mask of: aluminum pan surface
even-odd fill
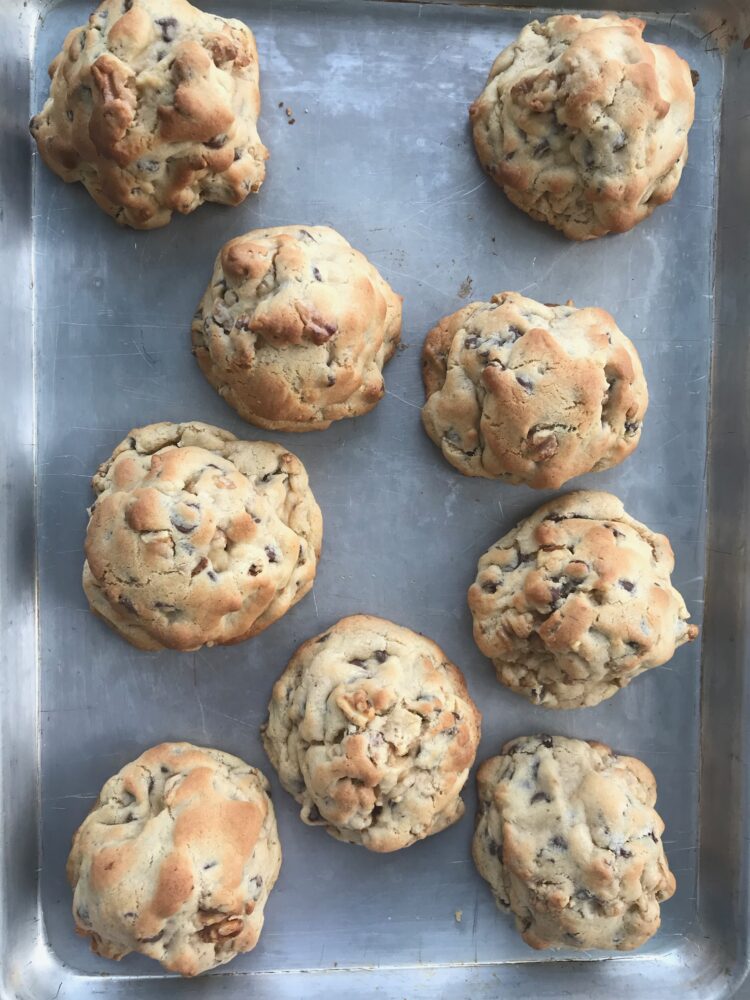
[[[481,760],[512,735],[542,729],[606,741],[647,761],[657,774],[669,856],[680,885],[659,935],[645,951],[664,970],[681,966],[681,944],[695,926],[699,684],[697,643],[602,706],[570,714],[532,708],[499,687],[471,640],[465,593],[479,554],[546,494],[464,479],[444,464],[419,427],[419,346],[434,320],[471,299],[511,287],[546,301],[573,300],[610,309],[641,352],[653,399],[639,450],[623,467],[575,483],[618,492],[631,513],[670,535],[678,559],[674,579],[700,623],[705,539],[705,459],[713,284],[711,252],[721,59],[679,19],[653,23],[648,38],[674,45],[702,75],[690,159],[676,199],[633,233],[577,246],[522,215],[484,178],[473,156],[465,114],[494,56],[530,16],[491,8],[342,3],[221,5],[217,12],[244,17],[258,34],[264,102],[260,133],[273,152],[262,194],[234,211],[209,206],[155,234],[119,230],[95,208],[83,190],[64,186],[36,163],[34,204],[39,397],[39,523],[43,837],[42,904],[49,945],[75,971],[152,977],[158,967],[134,955],[117,968],[90,955],[72,933],[63,867],[70,835],[105,778],[144,747],[164,738],[186,738],[230,749],[271,773],[256,736],[273,680],[298,642],[343,615],[360,609],[390,617],[432,636],[460,664],[485,715]],[[372,415],[311,436],[278,436],[305,461],[325,518],[326,546],[314,593],[271,630],[244,646],[185,655],[137,653],[90,617],[79,587],[89,474],[132,425],[159,419],[205,419],[249,436],[268,436],[241,423],[204,382],[188,353],[189,319],[220,243],[247,228],[293,221],[332,223],[373,260],[405,299],[404,351],[387,368],[388,396]],[[499,915],[468,857],[474,789],[467,789],[467,816],[458,826],[399,855],[380,858],[345,847],[299,823],[293,802],[274,785],[285,860],[259,948],[230,965],[230,972],[517,962],[556,967],[521,944],[508,918]],[[49,12],[38,34],[34,108],[47,88],[44,69],[67,29],[84,21],[89,7],[67,2]],[[619,976],[642,968],[642,953],[617,962]],[[280,100],[293,108],[297,123],[289,127]]]

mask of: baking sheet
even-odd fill
[[[71,836],[106,778],[150,744],[180,738],[229,750],[263,769],[272,781],[285,859],[258,948],[201,981],[201,996],[350,996],[354,990],[391,996],[495,995],[501,985],[525,982],[532,996],[561,995],[560,989],[622,989],[646,998],[681,983],[686,997],[713,968],[714,952],[701,952],[699,778],[701,747],[700,641],[597,708],[560,713],[532,707],[497,684],[491,665],[473,645],[465,594],[482,552],[551,494],[460,477],[420,430],[422,337],[438,318],[471,300],[510,288],[540,299],[608,308],[640,352],[652,396],[640,447],[622,466],[569,484],[617,492],[632,515],[670,536],[676,556],[674,579],[697,623],[703,623],[707,512],[707,430],[716,279],[716,186],[725,59],[691,17],[670,13],[649,17],[648,40],[671,44],[701,73],[689,161],[674,200],[629,234],[577,245],[514,209],[478,168],[466,116],[496,54],[533,14],[495,7],[346,0],[264,2],[210,4],[209,9],[247,21],[258,36],[263,100],[260,134],[272,153],[262,192],[234,210],[209,205],[155,233],[118,229],[79,186],[65,186],[33,156],[33,290],[28,317],[35,348],[41,845],[36,973],[62,997],[105,995],[161,997],[173,987],[156,964],[135,955],[116,965],[93,956],[73,931],[64,866]],[[472,777],[466,788],[467,814],[457,826],[395,855],[379,856],[344,846],[298,820],[296,804],[280,788],[257,738],[273,682],[298,644],[341,616],[360,611],[381,615],[431,636],[461,668],[484,715],[480,761],[512,736],[542,730],[603,741],[646,761],[657,777],[666,851],[679,885],[657,937],[636,954],[605,962],[606,953],[534,953],[520,940],[510,917],[500,914],[469,858],[475,799]],[[242,645],[189,654],[136,652],[90,615],[79,584],[90,475],[132,426],[159,420],[204,419],[244,436],[278,438],[304,461],[324,516],[324,552],[313,593],[265,634]],[[221,244],[251,227],[300,222],[331,224],[369,257],[404,299],[404,347],[386,369],[387,396],[372,414],[315,435],[270,435],[242,423],[205,382],[189,353],[189,322]],[[45,69],[68,29],[86,20],[88,4],[65,1],[46,10],[34,28],[31,110],[40,107],[48,87]],[[721,941],[737,957],[736,941]]]

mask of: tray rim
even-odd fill
[[[36,508],[36,395],[33,337],[24,336],[28,325],[35,331],[34,296],[29,310],[24,294],[34,281],[33,235],[31,222],[33,150],[26,130],[34,47],[43,15],[66,0],[5,0],[0,7],[0,26],[14,56],[0,72],[4,92],[16,95],[17,106],[4,109],[9,140],[0,149],[0,201],[0,229],[7,237],[0,242],[0,259],[10,292],[6,306],[8,329],[15,333],[0,380],[7,388],[0,396],[0,413],[6,433],[5,461],[0,464],[0,482],[14,503],[6,503],[0,523],[0,626],[6,639],[0,652],[0,795],[18,805],[3,835],[0,869],[0,997],[87,996],[96,983],[113,996],[146,996],[154,980],[166,993],[179,980],[160,975],[132,977],[115,972],[105,977],[80,973],[59,961],[47,942],[38,889],[40,794],[39,698],[36,545],[34,535]],[[440,989],[471,989],[470,996],[494,995],[493,990],[559,987],[562,974],[570,996],[605,995],[627,987],[633,976],[647,976],[654,961],[679,971],[688,997],[750,996],[745,980],[750,966],[747,941],[739,934],[733,955],[705,942],[700,927],[680,946],[664,954],[590,960],[576,959],[414,967],[356,967],[315,971],[233,972],[231,966],[200,980],[202,996],[228,996],[238,975],[261,997],[299,997],[301,974],[309,996],[328,995],[336,982],[345,991],[362,986],[361,972],[376,971],[378,987],[389,995],[434,996],[433,974],[440,971]],[[750,125],[728,136],[728,155],[722,132],[717,225],[713,250],[717,255],[717,309],[711,381],[713,390],[721,374],[739,381],[744,367],[722,333],[740,319],[742,302],[750,306],[750,289],[742,287],[742,223],[750,223],[750,190],[736,198],[731,157],[739,159],[750,142]],[[706,576],[732,574],[748,581],[748,556],[736,551],[737,526],[750,536],[750,476],[728,478],[719,458],[737,443],[731,415],[709,410],[709,514]],[[744,844],[749,809],[740,766],[728,768],[726,781],[714,781],[720,739],[709,739],[707,717],[720,694],[718,673],[702,669],[700,794],[703,807],[726,787],[738,792],[730,832]],[[741,719],[750,700],[743,675],[750,643],[750,604],[736,608],[734,641],[710,631],[713,621],[727,610],[711,599],[707,588],[703,654],[733,651],[733,677],[738,681],[737,716]],[[748,857],[743,851],[736,860],[737,878],[731,913],[738,931],[748,928]],[[675,13],[689,12],[699,23],[716,10],[740,33],[750,5],[742,2],[722,6],[680,5]],[[698,882],[704,886],[705,845],[713,836],[701,807]],[[725,55],[725,69],[750,78],[738,44]],[[741,731],[735,765],[747,764],[750,736]],[[431,5],[475,5],[475,0],[386,0]],[[744,296],[722,295],[726,273],[736,278]],[[750,437],[750,413],[746,399],[745,424],[739,428],[746,456]],[[530,3],[510,4],[490,0],[480,6],[544,9]],[[708,917],[722,921],[721,900],[708,900]],[[740,96],[732,91],[722,101],[722,118],[726,126],[731,102]],[[15,665],[33,658],[35,670],[19,672]],[[640,11],[640,6],[625,2],[618,10]],[[601,9],[585,2],[570,10]],[[741,352],[746,362],[750,356],[746,343]]]

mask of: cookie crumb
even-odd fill
[[[458,293],[458,297],[465,299],[472,293],[473,287],[473,282],[471,276],[467,275],[467,276],[459,287]]]
[[[459,909],[454,912],[455,921],[458,923],[461,923],[463,914],[463,910]]]

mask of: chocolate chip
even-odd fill
[[[254,577],[259,575],[262,571],[260,567],[254,563],[250,565],[248,570],[248,574]]]
[[[235,147],[233,159],[235,162],[242,158],[244,151],[240,147]]]
[[[563,837],[559,835],[555,835],[550,841],[550,845],[558,849],[567,850],[568,846],[567,840]]]
[[[547,793],[541,791],[534,794],[531,799],[531,805],[541,801],[548,803],[552,801],[550,797]]]
[[[626,858],[630,858],[634,855],[632,852],[624,848],[622,848],[617,852],[620,857]]]
[[[134,605],[130,599],[124,596],[120,596],[118,603],[122,606],[128,611],[132,613],[136,613],[136,609]]]
[[[265,546],[265,552],[268,559],[269,563],[276,563],[278,560],[278,554],[274,548],[270,546]]]
[[[203,571],[208,564],[208,558],[202,557],[193,569],[191,573],[191,577],[195,577],[199,573]]]
[[[618,585],[622,588],[631,593],[635,588],[635,584],[631,581],[622,579],[618,581]]]
[[[149,938],[137,938],[139,943],[153,943],[157,942],[162,938],[164,934],[164,930],[163,930],[154,936]]]
[[[124,0],[122,7],[123,13],[130,11],[133,5],[133,0]]]
[[[486,593],[493,594],[498,590],[499,584],[493,581],[484,581],[481,586],[482,591]]]
[[[149,795],[153,790],[155,783],[155,779],[151,775],[148,780],[148,791]]]
[[[650,831],[649,835],[654,842],[657,843],[659,842],[659,839],[653,830],[651,831]]]
[[[499,857],[501,855],[502,851],[501,845],[493,839],[489,839],[488,848],[489,853],[493,856]]]
[[[207,863],[203,865],[203,870],[208,870],[212,868],[217,866],[218,862],[214,860],[214,861],[207,862]]]
[[[322,821],[322,817],[316,805],[312,804],[309,809],[307,815],[308,821],[313,823]]]
[[[361,668],[365,666],[366,660],[358,658],[356,658],[349,660],[350,664]]]
[[[317,267],[313,267],[313,275],[316,281],[321,282],[322,282],[322,278],[321,273]]]
[[[336,377],[333,373],[329,373],[327,377],[327,384],[329,387],[335,385],[336,381]]]
[[[479,342],[479,338],[475,336],[471,336],[464,339],[464,348],[469,349],[476,348]]]
[[[388,656],[387,651],[383,650],[379,650],[374,653],[374,656],[377,662],[382,664],[387,660]]]
[[[533,153],[534,158],[538,158],[545,154],[550,148],[549,143],[547,139],[542,139],[535,147]]]
[[[160,768],[161,773],[165,774],[169,774],[170,773],[169,768],[164,765],[163,764]]]
[[[317,241],[308,230],[304,229],[300,229],[300,237],[312,242],[317,243]]]
[[[209,579],[213,582],[217,582],[218,578],[217,574],[212,570],[208,570],[207,575]]]
[[[553,738],[545,733],[540,736],[541,746],[548,748],[553,748]]]
[[[631,435],[635,434],[639,429],[641,425],[638,421],[632,422],[625,422],[625,430],[626,434]]]
[[[533,388],[531,381],[525,376],[521,375],[516,375],[516,380],[526,392],[530,394]]]
[[[189,534],[194,531],[197,526],[196,524],[192,524],[186,521],[177,514],[173,514],[170,519],[172,524],[176,529],[178,531],[183,534]]]
[[[127,823],[133,822],[136,818],[134,814],[130,811],[125,818],[124,822]]]
[[[175,39],[177,25],[178,23],[176,18],[172,17],[165,17],[163,18],[157,18],[155,23],[159,25],[161,29],[162,39],[166,42],[171,42]]]
[[[215,149],[221,148],[228,142],[228,136],[225,134],[220,134],[205,142],[205,144],[208,148]]]
[[[624,131],[621,131],[619,136],[615,140],[613,143],[612,148],[615,153],[623,149],[627,144],[627,137]]]
[[[696,87],[698,83],[700,78],[700,74],[697,70],[691,69],[690,72],[692,82],[694,87]]]
[[[136,448],[136,439],[132,436],[131,435],[128,439],[128,445],[130,449],[135,450]]]

